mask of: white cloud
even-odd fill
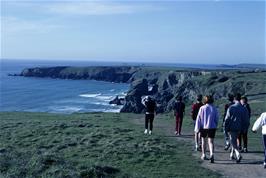
[[[1,17],[1,28],[3,33],[15,33],[19,32],[42,33],[46,33],[56,29],[61,28],[61,26],[59,25],[52,24],[47,21],[40,21],[42,20],[37,21],[21,19],[17,17],[9,16],[8,16]]]
[[[130,14],[138,12],[153,11],[162,9],[157,6],[153,6],[149,4],[145,3],[138,3],[140,4],[125,2],[126,3],[121,3],[107,2],[99,1],[97,2],[75,2],[55,3],[49,4],[47,7],[49,11],[50,12],[59,14],[74,15],[107,15],[126,14]]]

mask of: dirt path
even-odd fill
[[[218,172],[226,177],[233,178],[266,178],[266,169],[263,169],[263,152],[256,154],[251,152],[247,153],[242,153],[243,158],[239,164],[236,164],[235,161],[230,160],[229,157],[230,152],[223,149],[223,140],[215,140],[215,163],[209,163],[209,161],[203,161],[202,166],[211,170]],[[168,136],[172,139],[177,141],[181,140],[185,140],[191,143],[191,148],[193,149],[194,142],[192,133],[186,132],[188,131],[183,131],[183,134],[180,136],[174,136],[174,130],[173,126],[163,121],[164,120],[157,119],[154,123],[154,131],[159,130],[163,130],[166,136]],[[142,118],[133,120],[134,123],[143,127],[144,121],[145,119]],[[202,152],[196,152],[196,151],[192,154],[196,157],[194,158],[199,160]],[[207,155],[208,157],[208,152]]]

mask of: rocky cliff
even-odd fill
[[[241,94],[251,96],[261,94],[266,94],[266,70],[220,70],[216,71],[212,70],[178,69],[163,68],[137,67],[123,66],[121,67],[61,67],[39,68],[34,68],[24,69],[20,75],[20,76],[31,77],[46,77],[66,79],[78,79],[99,80],[113,82],[131,83],[130,88],[125,98],[125,103],[120,112],[129,112],[140,113],[144,111],[144,107],[141,103],[141,97],[147,95],[153,96],[159,105],[158,112],[166,112],[171,110],[175,96],[182,95],[186,102],[195,100],[197,94],[212,94],[216,100],[225,97],[230,93],[240,92]]]

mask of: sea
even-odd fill
[[[114,62],[85,61],[45,60],[24,60],[4,59],[0,59],[0,111],[14,111],[37,112],[62,113],[67,114],[78,112],[78,113],[89,112],[119,112],[122,106],[110,105],[108,102],[118,95],[122,97],[126,95],[130,85],[123,83],[115,83],[91,80],[68,80],[62,79],[42,78],[15,76],[10,76],[7,74],[19,74],[24,68],[37,67],[71,66],[133,66],[172,67],[190,68],[213,69],[223,68],[225,69],[232,68],[232,66],[223,65],[193,64],[153,63],[136,63]]]
[[[129,84],[119,83],[115,83],[91,80],[69,80],[45,78],[26,77],[18,76],[8,76],[8,74],[19,74],[24,68],[35,67],[67,66],[105,66],[120,65],[119,63],[97,62],[54,61],[26,60],[13,60],[7,59],[5,60],[1,59],[0,88],[0,111],[14,111],[37,112],[62,113],[68,114],[76,112],[119,112],[122,106],[110,105],[108,102],[118,95],[123,97],[129,89]]]

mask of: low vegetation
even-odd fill
[[[99,113],[83,114],[61,115],[42,113],[1,112],[0,115],[1,120],[0,131],[0,177],[106,177],[188,177],[219,177],[219,175],[204,168],[200,167],[200,160],[196,160],[192,155],[191,144],[184,141],[176,142],[171,138],[166,136],[163,131],[158,130],[154,135],[143,135],[143,128],[133,123],[132,120],[143,116],[142,115],[130,114]]]

